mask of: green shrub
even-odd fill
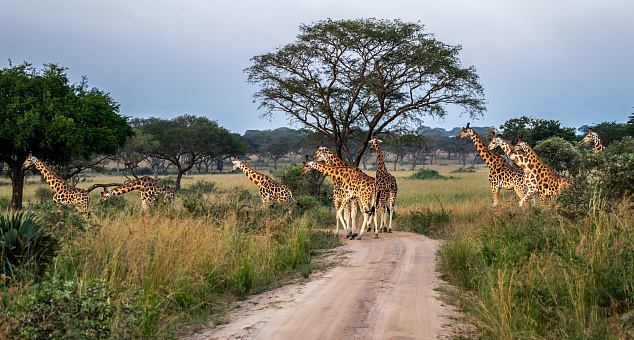
[[[217,191],[217,185],[215,182],[203,180],[200,180],[195,183],[189,188],[189,191],[194,192],[205,194],[209,193],[213,193]]]
[[[37,202],[42,203],[52,202],[53,196],[55,193],[55,191],[49,187],[38,187],[35,191],[35,196],[37,200]]]
[[[15,213],[7,211],[7,213],[0,216],[0,255],[2,274],[7,276],[14,277],[19,274],[22,279],[28,279],[41,274],[45,266],[53,260],[59,248],[58,241],[51,235],[46,232],[43,223],[32,213],[25,213],[23,212]]]
[[[48,338],[57,339],[107,339],[138,338],[142,336],[143,328],[153,313],[151,309],[140,302],[141,291],[131,286],[120,292],[115,291],[110,288],[102,281],[97,280],[93,281],[77,282],[53,278],[49,281],[40,283],[30,287],[18,302],[12,308],[11,315],[19,324],[16,335],[30,339]]]
[[[474,173],[475,171],[474,167],[470,167],[466,168],[459,168],[455,170],[451,171],[451,173]]]
[[[273,173],[275,180],[289,188],[293,194],[294,199],[301,196],[311,196],[317,199],[321,204],[328,205],[332,204],[332,185],[329,181],[325,181],[327,176],[320,172],[316,171],[310,171],[301,177],[302,167],[293,164],[289,167],[283,168]]]
[[[440,175],[438,171],[437,170],[429,169],[422,169],[407,178],[412,179],[424,180],[429,179],[456,179],[456,178],[452,176],[448,177]]]

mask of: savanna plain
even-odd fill
[[[0,338],[180,338],[208,323],[225,324],[231,312],[245,297],[286,284],[310,279],[311,273],[335,264],[322,260],[342,244],[331,232],[336,223],[331,198],[298,195],[303,208],[275,203],[265,209],[255,187],[242,172],[215,174],[190,174],[184,177],[181,190],[172,206],[158,203],[152,211],[142,212],[137,191],[115,197],[99,205],[99,188],[91,193],[91,218],[85,218],[71,207],[52,204],[46,183],[37,175],[27,177],[24,196],[24,212],[45,226],[47,242],[40,242],[42,255],[38,263],[14,268],[3,265],[12,275],[3,274],[0,295]],[[453,338],[518,339],[622,339],[634,337],[634,245],[632,204],[629,199],[613,203],[597,198],[583,214],[568,214],[560,201],[551,207],[531,206],[521,209],[514,191],[501,190],[499,207],[492,208],[492,196],[487,178],[488,168],[483,163],[459,173],[460,165],[440,159],[438,165],[426,165],[426,170],[436,170],[444,178],[412,178],[418,171],[388,168],[397,179],[399,188],[393,230],[418,233],[443,241],[436,258],[439,274],[448,284],[439,288],[446,303],[456,306],[461,323],[471,325],[453,333]],[[123,182],[124,176],[89,172],[77,186],[85,189],[95,183]],[[12,192],[9,179],[0,179],[0,204],[5,212]],[[281,169],[303,182],[296,167],[285,163]],[[370,232],[358,243],[375,242]],[[170,185],[170,175],[158,176]],[[323,192],[332,192],[328,181]]]

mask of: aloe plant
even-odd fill
[[[34,214],[21,212],[14,213],[8,211],[0,216],[0,254],[2,274],[9,276],[15,276],[17,268],[37,274],[41,271],[43,266],[51,261],[54,257],[59,247],[57,240],[45,232],[44,225]]]

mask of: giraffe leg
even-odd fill
[[[350,200],[345,204],[344,215],[345,222],[346,238],[347,238],[352,234],[351,227],[350,222],[351,224],[351,217],[353,204],[351,200]]]
[[[524,184],[520,185],[516,184],[514,187],[514,190],[520,199],[520,200],[525,196],[527,189],[525,185]]]
[[[375,218],[374,219],[375,231],[375,237],[373,238],[377,239],[379,238],[378,234],[380,229],[378,224],[377,222],[378,212],[375,210],[371,217]],[[383,221],[385,216],[386,216],[384,211],[382,214],[382,219],[381,228],[383,225]]]
[[[351,239],[357,237],[356,226],[357,204],[357,200],[358,199],[354,198],[349,201],[349,212],[350,210],[349,220],[347,220],[348,226],[348,232],[347,237],[349,236]]]
[[[493,197],[493,207],[496,207],[499,203],[499,199],[500,183],[497,181],[491,181],[491,186]]]
[[[338,234],[340,223],[339,207],[338,205],[339,203],[336,199],[334,202],[336,217],[336,234],[335,234],[338,238],[339,234]]]
[[[359,235],[357,236],[357,240],[360,240],[363,234],[365,227],[372,221],[370,220],[371,216],[367,204],[361,204],[359,205],[362,211],[364,219],[363,220]]]
[[[392,195],[390,195],[390,207],[391,207],[390,211],[389,222],[388,233],[391,233],[392,231],[392,223],[393,215],[395,204],[395,197]]]

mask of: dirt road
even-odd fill
[[[442,304],[437,298],[437,294],[433,289],[441,283],[435,271],[435,258],[438,242],[421,235],[402,232],[395,232],[390,234],[381,233],[379,239],[373,239],[371,233],[364,236],[362,240],[345,241],[345,245],[337,250],[344,256],[341,263],[305,283],[286,286],[279,289],[261,294],[241,303],[241,307],[232,312],[229,323],[205,330],[187,340],[229,339],[435,339],[450,332],[445,326],[450,321],[442,316],[453,315],[451,308]]]

